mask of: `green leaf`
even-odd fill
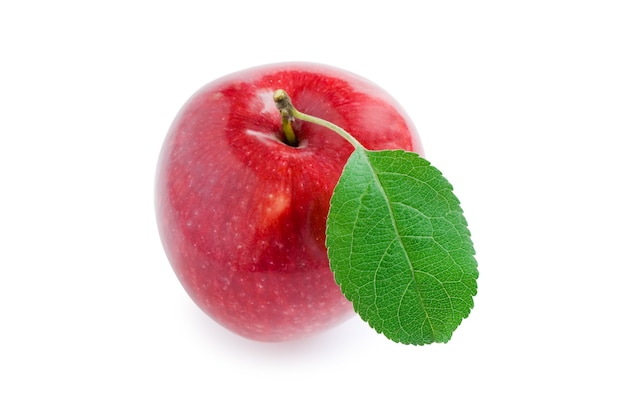
[[[395,342],[420,345],[436,342],[447,342],[455,330],[473,307],[473,297],[476,293],[478,273],[474,249],[462,210],[450,184],[435,167],[415,153],[400,150],[382,151],[371,151],[358,147],[349,159],[332,197],[327,224],[327,245],[331,268],[344,294],[354,305],[355,311],[377,331]]]

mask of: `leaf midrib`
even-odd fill
[[[364,152],[370,170],[376,186],[383,197],[393,226],[393,229],[407,264],[411,272],[411,278],[414,283],[422,309],[423,310],[430,329],[432,333],[433,340],[435,340],[436,336],[432,320],[426,308],[425,301],[418,284],[412,264],[398,227],[391,202],[385,192],[379,177],[370,160],[369,155],[373,151],[369,151],[361,148],[360,151]],[[405,330],[402,325],[402,320],[397,320],[400,326],[407,334],[411,334]],[[402,299],[406,295],[409,286],[407,286],[402,295]],[[397,314],[398,318],[401,316],[398,310]],[[398,303],[398,309],[399,309],[402,303]]]

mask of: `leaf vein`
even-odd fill
[[[398,240],[402,253],[411,273],[411,278],[413,282],[417,282],[414,269],[404,242],[402,240],[400,233],[394,214],[391,203],[387,195],[378,175],[371,162],[368,165],[376,186],[383,197],[393,228],[395,235],[400,237]],[[433,335],[436,333],[428,311],[425,304],[424,297],[420,288],[416,285],[416,290],[423,310],[425,315],[425,319],[428,323],[430,329]],[[399,325],[405,330],[402,325],[402,321],[399,321]],[[398,315],[399,313],[399,307],[398,308]]]

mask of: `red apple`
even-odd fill
[[[295,121],[292,125],[299,143],[295,146],[286,145],[279,113],[273,100],[274,90],[285,89],[298,111],[325,119],[342,127],[369,149],[405,149],[420,153],[422,149],[415,127],[395,100],[378,86],[354,74],[332,67],[308,63],[285,63],[253,68],[232,74],[209,83],[192,96],[176,117],[165,139],[158,164],[156,183],[156,215],[162,243],[175,273],[194,302],[211,317],[235,333],[258,341],[282,341],[314,333],[338,324],[353,314],[352,305],[342,294],[330,270],[325,243],[325,226],[331,195],[346,162],[353,149],[349,143],[328,129],[309,123]]]

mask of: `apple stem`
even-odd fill
[[[286,143],[291,146],[296,147],[298,146],[298,140],[296,136],[291,123],[295,120],[295,118],[292,113],[294,108],[289,97],[284,90],[277,90],[274,94],[274,100],[280,112],[282,120],[282,127]]]
[[[328,128],[345,139],[356,148],[365,148],[355,138],[342,128],[332,123],[320,118],[302,113],[294,107],[288,94],[284,90],[280,89],[274,92],[273,98],[282,118],[282,125],[285,138],[288,144],[292,146],[297,146],[298,142],[290,122],[296,119],[316,124]]]

